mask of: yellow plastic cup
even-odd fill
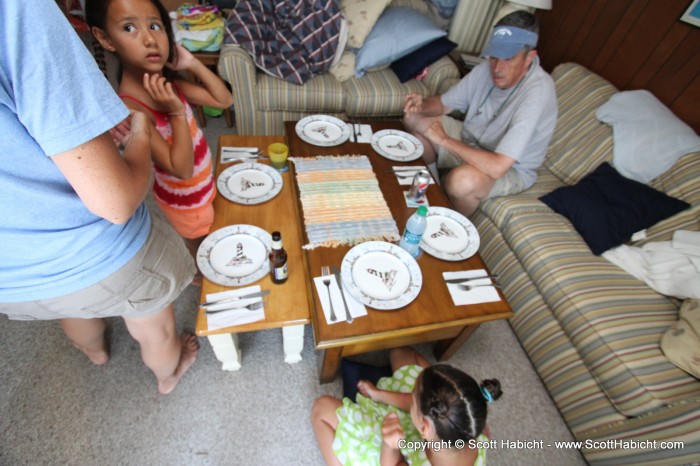
[[[288,148],[285,144],[281,143],[274,143],[268,146],[268,154],[272,163],[273,167],[277,169],[280,172],[285,172],[288,168],[287,164],[288,152]]]

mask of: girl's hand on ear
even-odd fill
[[[155,102],[159,109],[167,113],[180,113],[184,112],[184,106],[174,90],[172,84],[163,77],[158,74],[149,75],[148,73],[144,73],[143,84],[146,91]]]
[[[405,439],[405,435],[399,421],[398,415],[392,411],[391,413],[387,414],[383,421],[382,426],[383,443],[389,448],[397,450],[399,449],[398,444],[399,441]]]
[[[197,60],[192,54],[192,53],[180,44],[176,44],[177,58],[176,62],[170,62],[165,65],[172,70],[179,71],[183,71],[189,69],[192,65]]]
[[[373,383],[369,381],[365,380],[359,380],[357,387],[359,392],[364,396],[374,401],[378,401],[376,399],[377,392],[379,391]]]

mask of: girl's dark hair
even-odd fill
[[[425,369],[419,377],[419,383],[418,400],[421,413],[431,419],[440,440],[455,442],[460,439],[466,442],[479,436],[482,432],[486,423],[487,411],[487,402],[498,399],[502,394],[500,383],[497,379],[484,380],[480,385],[471,377],[460,370],[448,365],[436,365]]]
[[[85,4],[85,18],[89,28],[96,27],[106,32],[106,22],[108,7],[112,0],[87,0]],[[168,57],[167,62],[177,62],[177,53],[176,44],[170,18],[167,9],[163,6],[159,0],[147,0],[156,7],[158,11],[169,41]],[[106,75],[106,70],[103,66],[104,62],[104,51],[97,40],[93,37],[96,61],[102,70]],[[164,67],[163,74],[169,81],[176,75],[170,68]],[[119,74],[121,75],[121,69]]]

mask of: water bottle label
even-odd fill
[[[405,230],[404,235],[403,235],[406,242],[410,243],[415,245],[420,243],[422,235],[418,235],[413,233],[408,230]]]

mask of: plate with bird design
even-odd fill
[[[310,115],[299,120],[295,126],[295,130],[300,139],[310,144],[317,146],[327,147],[339,145],[347,141],[350,136],[350,129],[348,124],[337,118],[329,115]]]
[[[226,169],[220,174],[217,180],[217,189],[222,196],[235,203],[251,205],[260,204],[274,198],[282,189],[283,181],[279,172],[270,166],[258,163],[241,163]]]
[[[422,156],[424,149],[423,144],[415,136],[400,130],[387,129],[379,131],[373,134],[370,142],[373,149],[380,155],[390,160],[401,162],[406,162],[416,160]]]
[[[271,250],[271,235],[261,228],[251,225],[240,224],[223,227],[208,235],[199,246],[196,257],[197,266],[204,276],[213,283],[225,286],[240,286],[255,282],[269,274],[269,264],[268,257]]]
[[[368,241],[355,246],[344,256],[341,267],[341,274],[343,285],[352,296],[367,306],[380,310],[392,310],[406,306],[416,298],[422,286],[422,274],[419,266],[414,258],[408,252],[394,244],[380,241]]]
[[[447,208],[430,206],[426,216],[427,226],[420,243],[420,248],[431,256],[448,261],[458,261],[466,259],[474,255],[479,250],[480,240],[478,231],[471,221],[458,212]]]

